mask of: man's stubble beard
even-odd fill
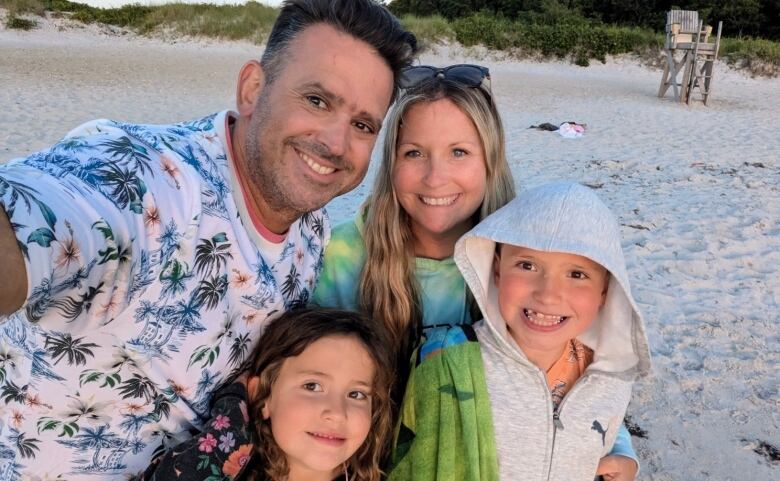
[[[263,140],[269,126],[270,112],[267,93],[263,92],[259,99],[248,128],[249,132],[246,144],[246,171],[249,178],[248,181],[252,183],[268,208],[291,224],[308,211],[298,208],[285,190],[284,179],[278,178],[278,171],[274,168],[280,165],[282,158],[275,164],[266,162],[263,153]],[[282,149],[278,152],[278,156],[283,156],[285,142],[282,142]],[[271,155],[277,154],[272,151]]]

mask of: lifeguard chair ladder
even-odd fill
[[[712,90],[712,83],[714,72],[714,66],[717,61],[722,28],[722,21],[719,21],[715,43],[709,43],[705,40],[711,32],[711,27],[708,26],[706,30],[701,30],[697,36],[692,62],[690,82],[685,100],[689,105],[694,93],[694,90],[698,89],[703,102],[706,106]],[[700,42],[702,34],[706,34],[704,42]]]

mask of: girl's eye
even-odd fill
[[[368,399],[368,395],[366,393],[359,391],[352,391],[348,394],[349,398],[350,398],[358,400],[364,400]]]
[[[456,157],[462,157],[468,155],[468,152],[462,149],[457,148],[453,150],[453,156]]]
[[[327,106],[326,105],[324,100],[318,96],[314,95],[310,95],[306,96],[306,98],[311,105],[319,109],[323,109]]]
[[[521,269],[531,271],[535,271],[535,267],[533,263],[526,261],[521,261],[516,265]]]
[[[315,382],[309,382],[302,385],[303,389],[314,392],[319,392],[323,391],[322,387],[319,383]]]

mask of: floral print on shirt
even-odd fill
[[[164,126],[136,125],[104,120],[84,124],[48,150],[0,166],[0,203],[8,215],[26,261],[29,290],[23,309],[0,321],[0,479],[14,481],[25,475],[54,479],[110,479],[143,470],[156,453],[189,437],[187,431],[202,428],[214,389],[243,367],[267,318],[308,301],[322,264],[323,249],[331,231],[325,211],[311,212],[292,225],[278,253],[261,252],[249,236],[236,205],[241,193],[233,193],[225,144],[225,113],[185,123]],[[217,437],[203,445],[215,450],[231,445],[231,439]]]

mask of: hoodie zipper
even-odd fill
[[[550,453],[550,458],[548,467],[548,471],[546,479],[549,481],[551,476],[555,446],[556,443],[557,431],[564,431],[564,426],[560,418],[560,414],[568,399],[583,385],[583,381],[590,375],[586,372],[582,377],[580,377],[558,406],[558,408],[553,410],[553,428],[552,443]],[[542,374],[545,388],[550,406],[552,406],[552,398],[543,373]]]

